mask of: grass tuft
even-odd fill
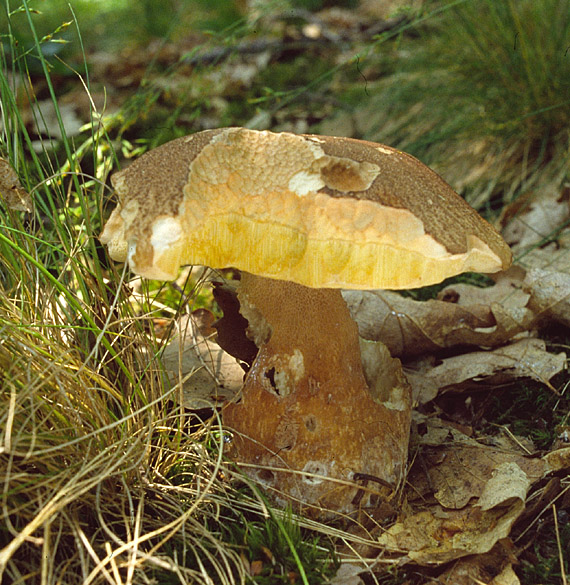
[[[570,111],[570,0],[503,0],[461,0],[443,3],[416,21],[400,39],[393,53],[383,59],[388,75],[379,82],[368,110],[367,125],[363,130],[367,138],[394,144],[435,166],[446,179],[460,191],[467,190],[468,200],[478,208],[488,204],[493,195],[500,193],[500,200],[492,203],[500,207],[524,190],[554,182],[560,186],[568,170]]]

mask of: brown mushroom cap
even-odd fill
[[[338,289],[407,288],[431,284],[464,271],[495,272],[510,265],[511,253],[499,234],[453,191],[439,176],[409,155],[383,145],[349,139],[228,128],[198,133],[152,150],[112,178],[120,201],[100,237],[114,259],[129,262],[132,269],[143,277],[174,279],[181,264],[199,264],[220,268],[232,266],[243,271],[238,291],[241,312],[248,322],[248,334],[260,348],[244,383],[241,402],[225,405],[223,422],[233,430],[235,455],[250,474],[297,503],[348,513],[365,502],[358,478],[373,477],[391,490],[401,483],[405,470],[411,411],[411,392],[398,363],[385,352],[380,368],[383,373],[372,397],[362,367],[358,330]]]
[[[114,259],[129,262],[135,272],[149,278],[174,279],[182,264],[197,264],[220,268],[231,266],[257,275],[296,282],[307,286],[354,289],[407,288],[429,285],[465,271],[495,272],[510,266],[511,252],[497,231],[485,221],[433,171],[411,156],[387,146],[351,139],[230,128],[197,133],[168,143],[149,152],[111,179],[121,200],[100,237]]]

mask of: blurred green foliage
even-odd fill
[[[28,9],[34,20],[34,27],[40,37],[52,34],[64,22],[76,20],[86,50],[102,50],[115,51],[131,43],[143,44],[152,39],[169,39],[176,40],[194,30],[212,31],[216,33],[233,26],[242,19],[236,2],[224,0],[140,0],[136,3],[125,0],[75,0],[71,3],[65,0],[31,0],[27,3]],[[28,47],[33,46],[33,38],[23,3],[17,1],[4,3],[0,12],[0,31],[4,31],[3,44],[6,51],[11,45],[6,35],[10,34],[15,43]],[[63,51],[66,43],[74,43],[70,55],[78,55],[76,42],[78,38],[73,26],[54,37],[52,42],[43,46],[44,56],[48,58]]]

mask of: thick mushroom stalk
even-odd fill
[[[224,411],[224,423],[233,430],[235,455],[248,474],[274,490],[275,498],[347,513],[374,500],[371,494],[389,495],[402,480],[407,454],[411,404],[409,388],[402,375],[395,374],[401,383],[394,385],[392,374],[384,402],[377,402],[372,397],[363,373],[357,328],[338,289],[315,289],[289,282],[270,279],[243,273],[238,293],[242,312],[250,324],[249,331],[260,349],[244,384],[241,402],[228,405]],[[401,370],[399,362],[388,357],[387,367],[398,374]],[[359,478],[375,479],[363,495]]]

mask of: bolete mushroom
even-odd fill
[[[238,293],[242,313],[249,322],[249,334],[260,350],[245,380],[240,401],[224,407],[224,423],[234,431],[235,457],[246,471],[286,499],[344,513],[371,502],[361,488],[366,481],[377,492],[394,490],[403,477],[407,456],[411,404],[410,391],[397,361],[387,357],[376,388],[370,389],[363,371],[358,332],[341,295],[341,289],[400,289],[429,285],[465,271],[496,272],[509,266],[512,254],[500,235],[437,175],[415,158],[387,146],[353,139],[229,128],[202,132],[168,143],[147,153],[112,179],[120,201],[100,235],[114,260],[128,261],[133,272],[152,279],[175,279],[182,264],[237,268],[242,272]]]

